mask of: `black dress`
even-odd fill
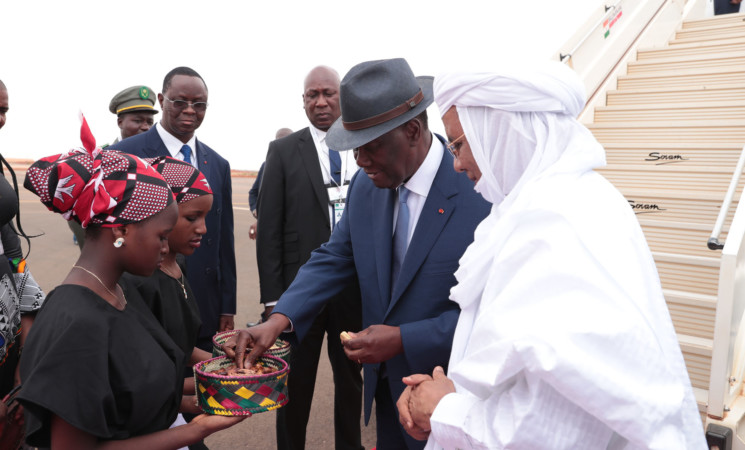
[[[36,318],[25,345],[21,366],[23,387],[18,397],[25,409],[28,445],[50,447],[51,416],[57,415],[73,426],[102,440],[119,440],[167,429],[175,420],[180,404],[183,385],[180,368],[183,354],[153,318],[128,305],[121,312],[88,288],[77,285],[61,285],[49,294]]]
[[[128,299],[130,291],[137,290],[140,296],[132,295],[133,299],[140,297],[143,301],[130,301],[132,305],[152,314],[175,343],[184,352],[184,365],[191,376],[190,358],[198,339],[201,322],[198,307],[190,287],[184,276],[183,280],[185,283],[183,288],[179,281],[173,278],[159,269],[150,277],[137,276],[125,273],[119,281]]]

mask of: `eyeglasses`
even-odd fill
[[[171,103],[174,109],[181,111],[185,110],[187,107],[191,106],[195,112],[205,112],[207,108],[208,104],[207,102],[193,102],[182,100],[172,100],[164,95],[164,98]]]
[[[452,141],[446,144],[447,150],[451,153],[453,157],[457,159],[459,156],[459,147],[457,150],[454,144],[460,140],[465,137],[465,132],[464,134]]]

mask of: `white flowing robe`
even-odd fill
[[[527,70],[508,64],[497,74],[453,74],[435,78],[435,98],[443,114],[454,104],[473,156],[483,175],[475,187],[493,206],[492,213],[476,228],[474,241],[462,256],[450,297],[461,306],[448,371],[457,391],[442,398],[431,417],[431,434],[426,448],[531,449],[705,449],[703,426],[651,253],[633,211],[620,193],[593,168],[605,165],[605,151],[586,128],[574,119],[584,105],[584,88],[571,70],[556,62]]]
[[[550,171],[524,183],[493,210],[492,214],[477,228],[475,241],[465,254],[457,275],[459,282],[468,277],[469,257],[490,257],[475,252],[484,247],[498,248],[484,276],[488,276],[480,301],[458,300],[458,285],[452,290],[462,309],[455,334],[448,375],[454,381],[457,393],[444,396],[431,418],[432,432],[427,448],[601,449],[606,448],[651,448],[680,449],[705,448],[702,425],[674,330],[663,298],[655,265],[633,211],[618,191],[600,175],[581,165],[574,170]],[[572,158],[568,151],[562,158]]]

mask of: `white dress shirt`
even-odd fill
[[[165,129],[160,122],[158,124],[154,125],[161,139],[172,157],[183,161],[184,157],[180,150],[184,145],[188,145],[191,149],[191,157],[192,165],[198,168],[199,166],[196,154],[196,137],[194,134],[189,141],[185,144],[167,131]]]
[[[432,142],[425,159],[417,170],[404,185],[410,192],[407,200],[407,204],[409,209],[409,224],[407,238],[407,245],[411,240],[429,192],[440,165],[443,156],[444,146],[436,136],[432,133]],[[394,208],[393,230],[395,230],[396,223],[398,216],[399,204],[397,198]]]
[[[318,156],[322,174],[325,186],[333,183],[331,175],[329,156],[329,149],[326,143],[326,131],[318,129],[311,124],[309,128]],[[339,151],[341,162],[341,171],[340,178],[343,184],[347,184],[351,179],[358,169],[355,162],[352,151],[344,151],[348,149],[333,149]],[[332,224],[334,213],[333,207],[329,204],[329,217]]]

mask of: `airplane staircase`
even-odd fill
[[[711,388],[712,360],[715,340],[722,251],[706,248],[745,142],[745,13],[683,22],[666,46],[636,50],[636,60],[627,62],[625,74],[617,76],[617,89],[607,91],[604,106],[595,107],[594,121],[587,126],[606,149],[608,165],[599,171],[623,193],[636,213],[654,256],[666,299],[678,336],[702,417],[706,417]],[[745,181],[745,177],[738,184],[719,239],[725,242]]]

